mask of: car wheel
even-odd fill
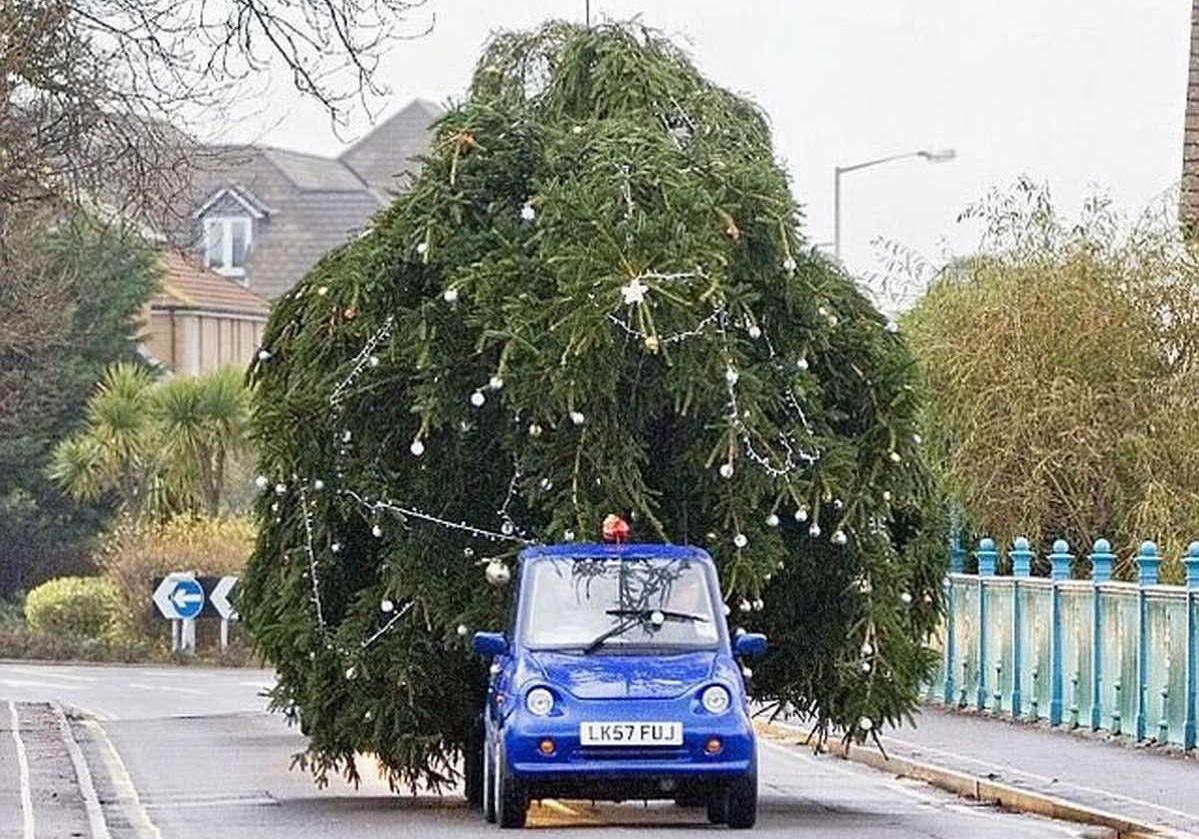
[[[502,736],[496,750],[495,771],[497,778],[496,808],[500,828],[523,828],[526,823],[529,805],[528,795],[523,783],[511,773],[507,763]]]
[[[726,823],[727,817],[727,805],[728,793],[724,789],[711,793],[707,799],[707,816],[709,823],[718,825]]]
[[[482,804],[483,792],[483,747],[483,726],[481,718],[477,718],[472,725],[464,753],[464,790],[466,799],[469,806],[474,809],[480,808]]]
[[[495,824],[497,817],[496,807],[497,793],[497,781],[493,751],[489,738],[485,738],[483,760],[483,810],[486,822]]]
[[[739,829],[747,829],[755,826],[757,811],[757,780],[755,772],[749,772],[740,778],[732,782],[728,789],[725,808],[726,822],[730,828]]]

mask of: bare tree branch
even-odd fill
[[[410,24],[409,17],[425,0],[15,0],[0,0],[0,215],[20,205],[56,199],[76,202],[86,195],[119,213],[169,206],[204,153],[189,129],[198,118],[211,125],[214,115],[232,114],[238,105],[269,89],[271,70],[284,69],[296,90],[322,104],[335,128],[344,126],[356,107],[368,110],[388,92],[377,76],[381,58],[396,40],[424,35],[432,24]]]

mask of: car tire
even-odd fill
[[[484,741],[483,762],[484,775],[483,780],[483,811],[486,822],[493,824],[497,821],[496,801],[497,797],[497,782],[494,756],[489,737]]]
[[[484,761],[483,752],[483,724],[480,716],[473,722],[464,752],[464,793],[469,807],[473,809],[481,809],[483,796],[483,765]]]
[[[757,783],[756,772],[750,772],[730,783],[725,799],[725,820],[728,826],[733,829],[748,829],[755,826],[757,813]]]
[[[727,819],[727,801],[728,795],[727,791],[722,789],[709,795],[706,802],[707,818],[710,823],[716,825],[724,824]]]
[[[497,779],[496,805],[498,821],[501,828],[523,828],[526,823],[529,806],[529,798],[524,784],[512,774],[508,765],[501,735],[496,755],[495,768]]]

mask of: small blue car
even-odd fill
[[[506,632],[477,632],[474,650],[493,659],[482,730],[482,803],[487,819],[509,829],[525,825],[530,800],[557,797],[597,800],[673,799],[683,805],[706,806],[709,820],[738,829],[754,826],[757,806],[756,745],[738,656],[757,656],[766,650],[765,636],[742,632],[730,641],[715,564],[706,552],[695,547],[639,544],[565,544],[526,549],[518,560],[514,601]]]

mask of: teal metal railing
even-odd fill
[[[976,709],[1071,728],[1091,728],[1193,750],[1196,746],[1199,682],[1199,542],[1192,542],[1182,560],[1187,578],[1183,587],[1158,583],[1162,558],[1153,542],[1142,543],[1134,559],[1138,575],[1136,583],[1111,580],[1115,556],[1107,540],[1096,541],[1090,554],[1091,579],[1070,579],[1073,556],[1067,543],[1057,539],[1048,555],[1049,577],[1032,576],[1034,554],[1027,539],[1016,539],[1007,552],[1011,575],[996,575],[1001,553],[992,539],[982,539],[974,552],[978,574],[963,573],[967,552],[956,537],[950,543],[950,572],[945,579],[946,617],[938,636],[943,658],[927,697],[952,707]]]

